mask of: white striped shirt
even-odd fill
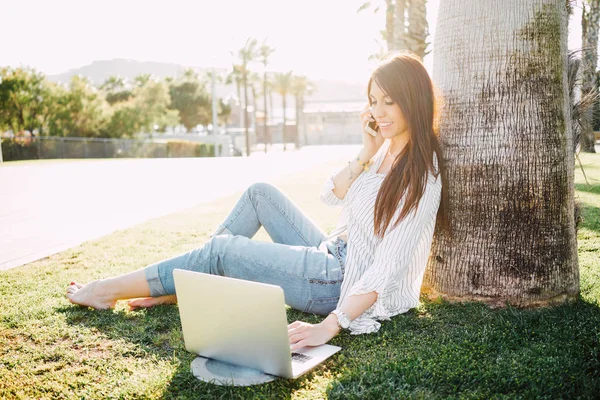
[[[376,320],[387,320],[391,317],[406,312],[410,309],[418,306],[421,285],[431,246],[437,213],[441,197],[441,176],[436,177],[429,171],[424,193],[415,212],[414,208],[393,230],[391,227],[397,219],[403,206],[406,194],[401,200],[383,239],[374,236],[374,207],[377,195],[385,175],[377,173],[390,145],[388,138],[373,158],[373,164],[369,170],[363,173],[353,182],[343,199],[339,199],[333,192],[334,184],[331,177],[325,184],[320,199],[328,205],[343,207],[337,227],[329,236],[330,238],[340,234],[347,230],[348,242],[344,276],[338,308],[347,296],[378,292],[378,297],[374,304],[350,324],[351,334],[373,333],[379,330],[381,324]],[[433,160],[436,171],[438,167],[437,157],[433,156]]]

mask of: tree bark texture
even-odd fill
[[[407,49],[406,36],[406,0],[396,0],[395,4],[394,23],[394,49]]]
[[[386,39],[388,51],[394,50],[394,41],[395,35],[394,28],[394,5],[392,0],[386,0],[385,4],[386,6]]]
[[[423,292],[433,296],[439,295],[450,300],[477,300],[500,306],[507,302],[517,306],[536,306],[576,299],[579,292],[579,277],[574,216],[574,155],[567,81],[567,12],[564,0],[446,0],[440,2],[435,41],[433,77],[444,99],[441,118],[440,135],[448,170],[450,215],[454,236],[436,230],[424,280]]]
[[[405,37],[406,46],[414,53],[422,59],[423,59],[426,53],[427,44],[426,40],[429,34],[428,23],[426,17],[426,0],[408,0],[408,30]]]
[[[581,83],[582,97],[596,90],[596,72],[598,61],[598,34],[600,26],[600,0],[584,0],[586,4],[582,13],[582,51],[581,74]],[[584,111],[581,116],[581,150],[585,152],[595,153],[595,137],[593,129],[593,106]]]

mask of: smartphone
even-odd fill
[[[370,121],[369,123],[368,121],[366,128],[367,132],[373,136],[375,138],[379,130],[379,126],[377,125],[376,121]]]

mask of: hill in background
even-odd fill
[[[80,75],[90,78],[94,85],[99,85],[111,76],[119,76],[131,80],[137,75],[149,73],[161,79],[169,76],[176,77],[189,67],[177,64],[154,62],[143,62],[125,59],[97,60],[90,64],[56,75],[49,75],[48,79],[57,82],[68,83],[73,75]],[[306,98],[306,102],[329,102],[366,101],[366,81],[364,85],[337,81],[319,80],[311,80],[317,88],[314,94]],[[236,94],[236,87],[232,85],[216,84],[217,97],[224,98]],[[203,77],[210,73],[211,68],[191,67]],[[280,96],[274,94],[273,98],[275,107],[280,106]],[[216,69],[217,73],[225,74],[230,71],[222,69]],[[293,101],[290,96],[288,101]]]

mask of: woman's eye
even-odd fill
[[[386,102],[386,105],[392,105],[395,103],[392,101],[390,102]]]
[[[372,106],[377,104],[377,102],[376,101],[372,101],[371,104]]]

